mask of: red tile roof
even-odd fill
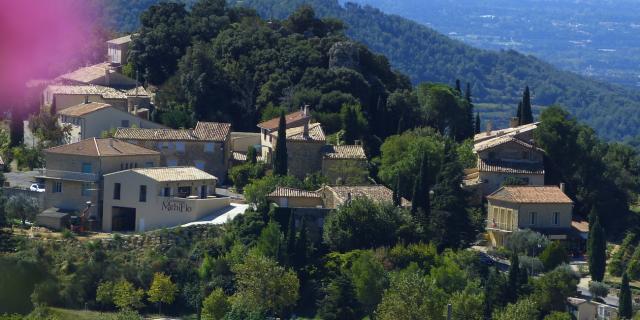
[[[108,138],[106,139],[90,138],[78,142],[55,147],[45,150],[46,153],[65,154],[69,155],[92,156],[97,157],[102,156],[115,156],[138,155],[159,155],[157,151],[152,150],[116,139]]]
[[[499,189],[488,196],[487,199],[492,200],[497,200],[516,203],[548,203],[571,204],[574,202],[557,186],[504,186]]]
[[[291,126],[297,126],[302,125],[306,121],[310,120],[311,117],[309,113],[304,111],[305,110],[301,110],[285,115],[286,128],[288,128]],[[280,116],[272,119],[262,122],[257,125],[259,128],[268,130],[270,131],[278,129]]]
[[[268,197],[294,197],[315,198],[319,198],[321,197],[319,193],[315,191],[309,191],[298,189],[286,187],[277,187],[274,191],[269,194],[268,193]]]

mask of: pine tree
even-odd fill
[[[589,269],[592,281],[602,282],[604,276],[606,265],[606,241],[603,229],[599,222],[599,218],[595,215],[595,222],[591,226],[588,241],[588,255]]]
[[[289,218],[287,234],[286,252],[287,262],[288,265],[292,265],[294,263],[294,259],[296,244],[296,238],[295,217],[294,212],[290,210]]]
[[[530,95],[530,91],[528,86],[527,85],[523,94],[522,107],[520,124],[522,125],[527,124],[533,123],[532,107],[531,102]]]
[[[626,271],[622,276],[622,281],[619,294],[619,315],[620,319],[631,319],[633,315],[633,311],[631,291],[629,285],[629,279]]]
[[[508,273],[508,281],[507,285],[508,291],[508,299],[512,302],[517,301],[518,293],[520,286],[520,274],[519,261],[518,254],[514,253],[511,258]]]
[[[481,120],[479,114],[480,113],[476,113],[474,129],[475,129],[475,133],[478,134],[481,132]]]
[[[277,142],[275,150],[275,158],[273,164],[273,173],[276,175],[286,175],[288,170],[288,159],[286,141],[286,127],[285,114],[282,110],[280,117],[278,132]]]

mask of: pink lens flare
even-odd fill
[[[0,0],[0,112],[6,111],[12,104],[17,106],[16,101],[21,101],[25,91],[25,84],[28,80],[37,79],[48,79],[56,76],[54,72],[59,72],[62,66],[67,65],[83,54],[82,49],[90,39],[91,33],[97,17],[95,10],[89,5],[90,1],[80,0]]]

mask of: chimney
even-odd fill
[[[103,69],[105,70],[105,86],[110,86],[110,70],[107,68]]]
[[[565,183],[560,183],[559,186],[560,190],[564,193],[565,193]]]
[[[304,116],[308,116],[308,111],[309,105],[304,105],[303,110],[303,114]]]
[[[510,128],[515,128],[519,126],[519,118],[517,117],[513,117],[511,118],[510,119]]]
[[[492,121],[490,120],[488,122],[487,120],[486,128],[486,132],[488,136],[489,134],[493,129],[492,126]]]
[[[134,100],[130,99],[128,101],[128,112],[131,113],[132,113],[134,109],[133,101]]]
[[[303,130],[303,136],[304,138],[308,138],[309,136],[309,123],[308,121],[304,123]]]
[[[85,95],[84,100],[84,104],[88,104],[89,103],[89,99],[88,95]]]

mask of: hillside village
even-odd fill
[[[157,315],[212,319],[632,319],[639,302],[640,248],[636,231],[638,220],[631,208],[637,196],[635,151],[600,141],[593,132],[556,106],[545,109],[538,119],[534,119],[528,86],[507,128],[495,128],[474,111],[470,85],[419,84],[415,91],[378,56],[339,37],[338,23],[314,18],[312,9],[304,7],[286,21],[269,21],[260,32],[276,32],[319,44],[328,49],[330,69],[316,80],[305,71],[300,81],[320,86],[339,78],[350,91],[359,80],[367,85],[361,96],[331,89],[306,92],[277,108],[270,100],[256,114],[203,110],[217,103],[211,91],[196,98],[188,111],[168,102],[176,78],[170,77],[154,84],[149,72],[130,71],[151,24],[143,26],[140,32],[106,41],[106,61],[78,68],[51,79],[28,82],[27,89],[37,97],[38,107],[24,120],[12,119],[9,134],[14,148],[5,154],[0,223],[0,266],[16,278],[0,278],[0,283],[13,286],[0,294],[0,301],[14,304],[0,307],[0,319],[21,319],[20,313],[29,319],[66,319],[82,308],[119,319],[153,318]],[[182,87],[199,63],[182,58],[177,67]],[[250,14],[224,7],[219,14],[231,19],[258,19]],[[185,10],[176,4],[159,4],[152,10]],[[364,64],[379,63],[369,75]],[[17,131],[25,132],[19,144],[14,144]],[[268,86],[281,86],[272,74]]]

